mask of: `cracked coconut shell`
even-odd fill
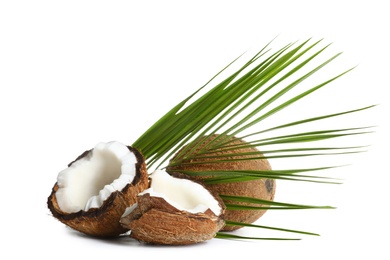
[[[271,166],[267,159],[258,159],[244,160],[251,157],[251,155],[235,155],[229,156],[229,154],[260,152],[254,147],[237,147],[227,150],[216,150],[212,152],[208,152],[206,156],[215,156],[222,155],[228,157],[214,158],[197,158],[193,156],[188,160],[183,160],[181,164],[177,164],[167,167],[167,173],[187,171],[193,172],[204,171],[214,171],[254,170],[271,170]],[[214,184],[205,184],[206,187],[213,192],[223,195],[243,196],[267,200],[274,200],[276,184],[274,179],[262,179],[249,181]],[[259,219],[267,210],[231,210],[227,209],[225,212],[225,220],[247,223],[252,223]],[[212,135],[207,138],[201,139],[202,143],[197,148],[195,152],[200,149],[219,135]],[[263,205],[249,203],[224,200],[225,204],[226,203],[259,207]],[[238,138],[232,137],[232,141],[227,145],[244,145],[248,143]],[[241,228],[241,226],[231,226],[226,225],[221,231],[231,231]],[[203,180],[214,176],[210,175],[207,176],[193,176],[198,180]],[[171,159],[171,162],[175,160],[180,151]],[[230,159],[237,159],[240,161],[235,161],[225,162]],[[221,162],[213,163],[208,162],[211,161],[221,160]],[[261,154],[256,154],[257,157],[262,156]],[[197,143],[192,143],[188,145],[193,145]],[[181,156],[187,156],[185,154]]]
[[[64,224],[78,231],[91,236],[100,237],[115,237],[129,230],[120,225],[119,221],[123,213],[128,206],[135,203],[137,199],[137,195],[142,191],[148,187],[148,176],[143,155],[136,149],[129,146],[125,146],[129,152],[133,154],[136,160],[134,163],[135,171],[135,175],[131,182],[127,183],[121,190],[113,190],[110,194],[106,194],[107,198],[103,201],[102,201],[100,206],[91,206],[87,209],[81,209],[75,212],[67,212],[61,209],[58,202],[56,194],[59,189],[59,185],[58,180],[55,184],[49,197],[48,198],[48,207],[55,218]],[[87,151],[82,154],[74,161],[69,164],[68,168],[81,160],[92,156],[92,152],[97,148],[95,148]],[[111,187],[109,184],[104,187]]]
[[[205,188],[200,184],[187,179],[183,184],[183,188],[172,188],[173,186],[162,184],[170,189],[169,191],[164,189],[154,188],[155,191],[146,190],[139,195],[138,202],[127,210],[121,220],[121,224],[126,228],[131,230],[130,236],[142,242],[150,244],[173,245],[184,245],[197,243],[212,239],[224,224],[223,215],[225,209],[223,204],[218,195],[213,195]],[[193,210],[181,209],[182,205],[191,200],[197,200],[197,196],[205,196],[199,193],[207,193],[210,197],[206,200],[212,200],[213,205],[212,210],[204,205],[196,206]],[[186,195],[187,191],[192,189],[195,186],[195,190],[190,196]],[[170,178],[180,179],[182,178],[173,177],[164,172]],[[152,179],[152,185],[160,180]],[[178,201],[172,198],[177,196]],[[188,186],[188,182],[193,183]],[[171,192],[171,196],[166,194]]]

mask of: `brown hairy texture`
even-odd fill
[[[127,207],[137,202],[137,195],[148,187],[148,176],[143,156],[139,151],[132,147],[128,146],[129,150],[134,153],[137,159],[136,168],[136,175],[131,183],[127,185],[120,191],[113,192],[104,202],[100,208],[92,208],[87,211],[82,210],[74,213],[68,213],[64,212],[59,208],[55,194],[58,189],[57,183],[55,184],[49,197],[48,198],[48,207],[55,218],[66,225],[78,231],[91,236],[102,237],[115,237],[129,230],[120,225],[119,221],[123,213]],[[76,161],[88,155],[92,150],[88,150],[81,155],[75,160]]]
[[[254,156],[254,155],[235,155],[229,156],[229,154],[256,152],[260,152],[254,147],[232,147],[231,149],[223,150],[216,150],[207,154],[207,156],[215,156],[222,155],[225,157],[217,158],[196,158],[196,155],[189,159],[184,159],[177,165],[167,167],[167,172],[172,173],[176,171],[179,172],[188,171],[192,172],[207,171],[216,171],[253,170],[271,170],[271,166],[267,159],[257,159],[243,160]],[[274,179],[258,179],[249,181],[215,184],[204,184],[209,190],[218,194],[225,195],[243,196],[267,200],[274,200],[276,184]],[[252,223],[259,219],[267,210],[225,210],[225,220],[248,223]],[[200,139],[200,143],[195,150],[189,149],[182,155],[180,150],[171,160],[172,163],[178,156],[183,157],[190,151],[195,153],[211,141],[215,139],[218,135],[212,135],[205,138]],[[233,145],[244,145],[248,143],[232,136],[226,147]],[[254,206],[258,207],[263,205],[225,200],[225,203],[237,204],[241,205]],[[231,231],[241,228],[241,226],[230,226],[226,225],[221,231]],[[194,179],[202,180],[213,177],[211,174],[207,176],[193,176]],[[231,160],[237,159],[240,161],[226,162],[222,160]],[[197,142],[188,144],[192,146],[197,144]],[[262,156],[260,153],[254,157]],[[220,161],[211,163],[210,161]],[[187,146],[181,148],[185,149]]]
[[[163,198],[151,196],[147,193],[139,196],[137,206],[130,214],[121,219],[121,224],[126,228],[131,230],[130,236],[140,241],[150,244],[179,245],[184,245],[197,243],[212,239],[224,224],[222,214],[217,216],[209,209],[202,213],[195,214],[180,210],[167,203]],[[224,211],[223,205],[220,205]]]

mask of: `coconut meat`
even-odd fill
[[[74,162],[70,166],[59,173],[57,179],[57,184],[59,188],[56,193],[57,202],[61,210],[68,213],[77,212],[81,210],[87,211],[92,208],[97,208],[101,207],[104,201],[110,196],[112,192],[122,190],[128,184],[132,182],[136,174],[136,166],[137,160],[135,154],[129,150],[127,146],[118,142],[114,141],[106,143],[99,143],[90,151],[88,155]]]
[[[214,197],[206,188],[199,184],[190,180],[173,177],[163,170],[156,170],[150,175],[151,181],[150,188],[143,191],[138,195],[142,195],[148,193],[153,197],[160,197],[162,198],[171,205],[180,210],[183,210],[192,213],[201,213],[209,209],[218,217],[221,213],[221,207],[218,202]],[[134,205],[126,210],[124,216],[130,213],[137,205]]]

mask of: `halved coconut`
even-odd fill
[[[157,170],[150,175],[151,183],[150,188],[139,194],[138,202],[127,209],[120,222],[126,228],[131,230],[130,236],[140,241],[153,244],[179,245],[192,244],[212,239],[224,224],[223,218],[224,206],[221,200],[218,196],[214,195],[200,184],[188,179],[172,176],[161,170]]]
[[[135,203],[137,198],[137,194],[144,190],[148,187],[148,176],[143,156],[139,151],[132,147],[116,142],[110,142],[106,143],[99,143],[91,150],[87,151],[82,154],[65,169],[58,174],[56,182],[48,199],[48,207],[55,218],[72,228],[88,235],[103,237],[108,237],[117,236],[127,231],[119,222],[121,216],[127,207]]]
[[[224,149],[217,149],[207,152],[207,157],[197,156],[190,156],[192,159],[185,159],[179,164],[171,165],[171,162],[176,159],[181,150],[172,158],[170,164],[167,168],[167,172],[184,172],[219,171],[223,173],[225,171],[245,170],[252,171],[271,170],[271,166],[267,159],[250,159],[252,156],[259,157],[263,155],[254,147],[250,146],[243,140],[232,136],[228,143]],[[263,179],[247,181],[213,184],[205,184],[206,188],[218,194],[249,197],[266,200],[274,200],[276,184],[274,179]],[[259,219],[267,210],[231,210],[227,209],[225,213],[225,220],[229,220],[235,222],[252,223]],[[197,145],[196,151],[191,151],[195,154],[219,135],[215,134],[201,139],[188,145]],[[260,206],[262,205],[249,203],[226,200],[225,203],[229,203],[250,206]],[[234,226],[226,225],[221,231],[232,231],[240,228],[243,226]],[[194,178],[200,181],[214,176],[211,174],[209,175],[194,176]],[[184,158],[187,154],[185,153],[180,155]],[[255,152],[255,156],[250,154]]]

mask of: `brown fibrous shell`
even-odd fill
[[[268,160],[264,158],[258,159],[249,159],[252,155],[235,155],[229,156],[229,154],[247,153],[254,152],[258,153],[260,151],[254,147],[243,147],[248,143],[243,140],[235,137],[230,137],[229,146],[240,145],[244,146],[223,150],[216,150],[206,154],[212,158],[194,158],[187,160],[182,160],[182,163],[167,167],[167,173],[188,171],[192,172],[207,171],[220,171],[249,170],[271,170],[271,166]],[[213,184],[204,184],[211,191],[218,194],[249,197],[266,200],[274,200],[276,184],[274,179],[266,179],[265,178],[248,181]],[[225,212],[225,220],[247,223],[252,223],[258,220],[267,210],[231,210],[227,209]],[[195,152],[203,147],[219,135],[215,134],[200,139],[201,143],[197,147]],[[260,207],[265,205],[224,200],[225,203],[237,204],[242,205]],[[221,231],[232,231],[240,228],[243,226],[237,226],[225,225]],[[201,181],[214,176],[210,175],[207,176],[195,176],[195,178]],[[170,160],[173,162],[180,153],[180,151]],[[212,157],[222,155],[221,159]],[[257,154],[256,157],[261,157],[261,154]],[[198,143],[195,142],[189,145],[194,145]],[[238,160],[236,161],[228,161],[226,160]],[[208,161],[214,161],[212,164]],[[182,154],[179,156],[186,156]]]
[[[127,184],[121,191],[115,191],[104,201],[102,206],[98,208],[92,208],[87,211],[81,210],[74,213],[67,213],[62,211],[59,206],[55,194],[59,187],[56,182],[49,197],[48,198],[48,207],[54,217],[64,224],[78,231],[91,236],[100,237],[114,237],[129,231],[120,224],[119,221],[126,208],[137,202],[137,195],[148,187],[148,175],[144,158],[142,154],[135,148],[128,146],[129,150],[134,153],[137,159],[136,168],[136,175],[131,183]],[[76,161],[88,155],[93,150],[88,150],[82,154],[75,160],[68,165],[69,166]]]

